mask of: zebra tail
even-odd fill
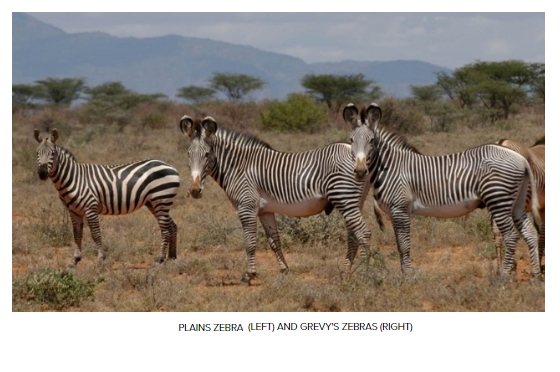
[[[537,231],[540,231],[541,224],[542,222],[540,218],[539,209],[538,197],[534,178],[533,173],[528,162],[526,162],[525,173],[529,175],[530,182],[531,196],[531,209],[533,217],[533,222],[537,229]]]

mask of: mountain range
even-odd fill
[[[24,13],[12,13],[12,84],[31,84],[38,80],[47,78],[84,77],[88,86],[95,86],[108,81],[120,81],[128,88],[139,93],[162,93],[174,99],[178,88],[192,85],[207,86],[207,80],[214,72],[241,73],[261,78],[266,82],[265,88],[252,94],[253,99],[280,99],[292,92],[301,92],[305,89],[299,84],[304,74],[354,74],[363,73],[367,79],[373,80],[382,87],[384,93],[397,97],[404,97],[410,94],[409,86],[431,84],[436,81],[436,71],[452,72],[447,68],[420,61],[347,61],[322,63],[308,63],[292,56],[260,50],[250,46],[227,43],[208,39],[185,37],[173,35],[146,38],[116,37],[102,32],[68,33]]]

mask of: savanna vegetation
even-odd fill
[[[545,311],[545,283],[530,283],[528,248],[522,240],[518,243],[516,280],[511,281],[498,277],[488,212],[479,209],[464,219],[439,219],[414,216],[411,224],[413,274],[403,278],[389,217],[385,216],[386,231],[380,231],[375,221],[372,196],[368,196],[363,213],[367,224],[373,232],[370,259],[349,277],[344,276],[343,264],[346,251],[346,229],[338,212],[305,218],[278,217],[283,249],[291,272],[282,276],[260,226],[257,253],[258,276],[250,287],[239,283],[246,266],[242,232],[237,215],[221,188],[209,178],[202,199],[189,199],[187,191],[190,175],[186,151],[189,140],[179,131],[178,122],[185,113],[193,118],[211,114],[221,126],[251,132],[281,151],[303,151],[338,141],[346,141],[350,130],[337,113],[341,105],[370,103],[373,96],[385,113],[381,123],[407,134],[410,142],[427,155],[445,154],[506,138],[530,145],[544,135],[544,66],[529,65],[534,75],[522,84],[510,76],[494,90],[487,87],[499,79],[495,76],[484,84],[479,69],[493,65],[480,63],[464,67],[472,78],[460,80],[460,68],[451,76],[440,76],[433,87],[412,87],[410,99],[383,98],[374,83],[357,76],[316,79],[324,84],[357,81],[362,89],[336,93],[330,105],[320,91],[294,94],[281,101],[254,102],[243,98],[251,91],[262,87],[263,81],[249,79],[224,102],[215,98],[216,91],[228,91],[218,78],[210,87],[185,87],[177,95],[190,103],[177,103],[157,94],[142,94],[131,91],[116,81],[88,88],[84,79],[47,79],[34,85],[13,85],[12,130],[12,311],[465,311]],[[154,264],[161,240],[158,226],[146,208],[122,217],[100,216],[103,243],[108,257],[104,262],[97,262],[95,244],[85,228],[83,259],[73,272],[66,269],[74,251],[71,223],[50,180],[40,181],[36,173],[36,147],[32,132],[36,128],[46,133],[57,127],[60,135],[57,143],[71,151],[79,162],[115,164],[146,158],[158,158],[178,168],[182,186],[170,213],[178,226],[178,258],[160,265]],[[513,88],[512,99],[496,98],[508,91],[507,85]],[[301,82],[312,83],[310,75]]]

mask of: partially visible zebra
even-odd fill
[[[477,208],[486,207],[499,228],[505,243],[506,249],[502,273],[512,272],[516,245],[519,238],[518,229],[530,247],[531,270],[534,277],[540,276],[540,270],[537,233],[525,211],[525,197],[533,181],[530,166],[524,158],[514,151],[494,144],[480,146],[458,153],[441,156],[425,156],[409,144],[403,136],[378,124],[380,120],[380,108],[373,104],[359,111],[353,104],[348,104],[343,111],[344,120],[353,126],[351,136],[352,152],[355,157],[356,178],[361,179],[368,178],[374,187],[374,196],[381,209],[390,214],[395,232],[403,272],[411,271],[410,250],[410,215],[415,214],[427,216],[450,218],[465,215]],[[533,192],[532,209],[536,208],[536,196]]]
[[[532,171],[534,182],[534,186],[537,196],[537,207],[539,215],[537,221],[540,220],[539,235],[539,257],[542,262],[545,252],[545,154],[544,135],[541,139],[537,140],[532,147],[528,147],[521,143],[505,139],[501,140],[495,143],[511,149],[522,155],[528,162]],[[500,233],[496,223],[492,220],[494,239],[498,260],[498,266],[501,265],[502,253],[502,241]],[[528,191],[526,199],[526,212],[532,212],[532,189]]]
[[[59,194],[59,198],[69,211],[72,220],[74,239],[76,245],[73,258],[69,266],[74,268],[81,259],[81,251],[84,221],[85,216],[98,251],[98,259],[103,260],[105,256],[102,246],[98,215],[121,215],[131,213],[145,205],[156,218],[161,229],[162,241],[158,262],[164,262],[168,250],[169,258],[176,258],[176,249],[177,227],[169,213],[180,184],[178,172],[171,166],[161,161],[150,159],[112,166],[79,163],[69,151],[56,144],[59,132],[55,128],[49,137],[43,138],[37,129],[33,134],[39,145],[37,152],[38,175],[41,180],[51,179]]]
[[[192,178],[189,194],[194,198],[201,198],[206,177],[210,175],[223,189],[237,211],[242,225],[247,259],[247,270],[241,281],[249,284],[256,275],[255,259],[257,220],[261,222],[271,247],[275,253],[281,273],[289,270],[281,249],[275,213],[293,216],[309,216],[336,208],[344,218],[347,227],[348,247],[345,265],[349,271],[359,246],[361,255],[364,259],[369,248],[371,235],[362,218],[361,209],[370,186],[367,181],[357,181],[354,176],[352,153],[349,144],[336,143],[314,150],[296,153],[285,153],[273,149],[266,143],[250,135],[220,128],[212,117],[194,120],[184,115],[180,121],[180,130],[192,140],[188,152]]]

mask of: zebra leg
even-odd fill
[[[501,213],[499,214],[491,211],[493,220],[497,225],[500,233],[502,237],[505,249],[501,270],[501,274],[505,276],[509,275],[514,270],[515,264],[515,254],[517,242],[519,238],[519,235],[514,225],[513,219],[510,215]]]
[[[404,274],[411,272],[412,268],[410,256],[411,241],[410,240],[410,215],[407,209],[400,208],[402,209],[393,209],[391,213],[391,217],[394,229],[396,240],[401,262],[401,270]]]
[[[176,259],[177,257],[176,249],[177,247],[177,226],[171,218],[170,217],[171,222],[170,227],[170,238],[169,249],[168,258],[171,259]]]
[[[75,246],[74,254],[73,258],[71,262],[68,266],[68,268],[75,268],[77,264],[81,259],[81,250],[83,234],[83,216],[80,216],[71,211],[70,210],[70,214],[72,222],[74,239],[76,247]]]
[[[359,246],[359,243],[357,238],[353,232],[354,231],[347,230],[347,254],[345,262],[345,268],[347,272],[348,275],[351,274],[351,267],[357,251]]]
[[[257,232],[257,220],[256,205],[251,208],[250,206],[244,207],[239,207],[238,210],[239,217],[242,225],[244,236],[244,241],[246,253],[247,267],[247,273],[242,277],[241,281],[250,285],[252,279],[256,277],[255,256]]]
[[[162,238],[162,242],[160,250],[160,253],[157,258],[157,263],[164,263],[167,254],[169,250],[169,258],[176,258],[176,234],[177,230],[176,225],[173,221],[169,215],[168,211],[158,211],[154,210],[154,214],[158,222],[160,229]]]
[[[102,242],[100,230],[99,219],[97,212],[97,206],[95,209],[91,209],[86,212],[86,217],[90,230],[92,237],[96,244],[98,252],[98,260],[101,261],[105,259],[106,257],[102,247]]]
[[[281,273],[286,273],[289,269],[282,252],[280,239],[278,234],[277,223],[274,213],[269,213],[258,216],[264,229],[270,245],[276,256]]]
[[[516,227],[519,231],[527,243],[529,247],[529,251],[531,264],[531,272],[533,278],[540,278],[541,272],[541,263],[539,259],[539,239],[538,234],[533,224],[528,217],[527,213],[523,209],[520,213],[516,214],[513,219]]]
[[[501,266],[503,257],[502,243],[503,243],[501,235],[497,225],[493,219],[492,220],[492,216],[490,219],[491,221],[493,236],[494,243],[496,252],[497,262],[497,270],[498,274],[501,270]]]
[[[177,226],[171,218],[169,214],[169,209],[166,207],[153,206],[149,201],[145,205],[155,217],[161,232],[162,242],[160,249],[160,253],[157,258],[156,261],[161,264],[165,261],[167,252],[169,259],[176,259],[176,248]]]
[[[371,233],[364,222],[359,207],[354,209],[340,211],[345,221],[348,233],[348,248],[345,263],[346,272],[349,274],[355,257],[358,246],[360,247],[360,256],[365,262],[366,256],[366,252],[369,250],[370,246]]]

